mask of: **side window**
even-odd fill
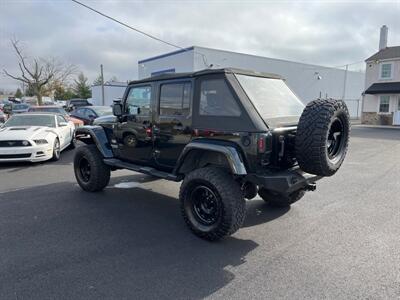
[[[204,80],[201,82],[200,93],[200,103],[199,114],[206,116],[240,116],[241,112],[239,107],[228,86],[224,79],[212,79],[208,80]]]
[[[84,109],[80,108],[82,109],[77,109],[76,112],[76,114],[83,117],[85,114],[85,110],[87,109]]]
[[[190,111],[190,101],[191,87],[191,83],[176,83],[172,84],[165,84],[161,85],[160,96],[160,116],[185,116],[189,115]]]
[[[139,87],[134,87],[130,89],[126,102],[125,107],[126,113],[130,114],[133,110],[133,108],[140,108],[140,115],[141,115],[145,116],[150,115],[151,95],[151,86],[143,86]]]
[[[57,123],[60,124],[62,122],[67,122],[64,117],[57,115]]]
[[[95,113],[90,109],[85,109],[84,114],[84,115],[86,118],[90,118],[91,116],[95,116]]]

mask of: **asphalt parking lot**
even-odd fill
[[[289,209],[273,209],[258,198],[247,202],[247,217],[243,228],[231,237],[216,243],[200,240],[189,232],[180,216],[177,198],[178,184],[153,179],[144,175],[121,171],[115,172],[109,187],[103,192],[95,194],[84,193],[75,183],[72,168],[73,151],[64,152],[60,161],[35,164],[8,164],[0,167],[0,299],[195,299],[207,297],[214,299],[324,299],[400,299],[400,130],[380,129],[353,127],[349,154],[339,173],[320,182],[316,192],[311,192]]]

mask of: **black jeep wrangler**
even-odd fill
[[[174,181],[183,181],[179,195],[182,214],[187,224],[196,235],[209,240],[216,240],[233,233],[241,227],[246,214],[245,199],[251,199],[258,195],[267,202],[276,206],[288,206],[298,200],[308,191],[314,190],[316,181],[325,176],[331,176],[339,169],[346,155],[350,130],[348,109],[343,101],[324,99],[315,100],[305,107],[279,76],[232,69],[214,69],[191,73],[167,74],[131,82],[126,91],[122,101],[113,103],[113,111],[117,121],[93,126],[86,126],[76,129],[76,138],[87,144],[78,148],[74,160],[74,169],[77,181],[84,191],[96,192],[105,188],[109,182],[111,170],[127,169]]]

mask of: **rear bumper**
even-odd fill
[[[300,168],[289,169],[291,170],[280,171],[275,173],[263,174],[248,174],[245,179],[274,192],[285,194],[289,194],[295,191],[302,189],[307,189],[311,190],[315,189],[315,182],[321,179],[323,177],[303,172]]]

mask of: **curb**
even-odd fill
[[[388,125],[373,125],[357,124],[352,124],[352,127],[364,128],[368,128],[383,129],[395,129],[400,130],[400,126]]]

